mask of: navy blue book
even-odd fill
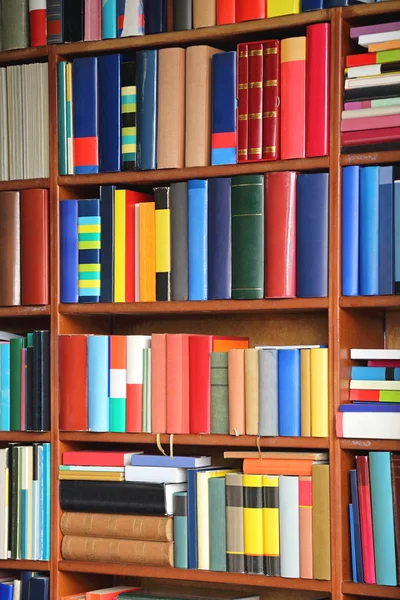
[[[89,174],[99,172],[98,147],[98,61],[97,57],[86,57],[84,58],[76,58],[73,62],[72,70],[73,74],[72,89],[73,87],[73,128],[74,160],[74,174]]]
[[[360,295],[379,295],[379,171],[380,167],[373,166],[360,168]]]
[[[236,164],[236,111],[237,107],[236,94],[236,52],[226,52],[213,55],[212,60],[212,132],[211,165]]]
[[[145,34],[152,34],[167,32],[167,4],[166,0],[143,0],[144,7],[145,29]]]
[[[101,270],[100,259],[101,237],[100,199],[84,199],[78,201],[78,249],[79,257],[78,280],[78,290],[79,302],[84,303],[100,302],[101,284]]]
[[[305,298],[314,297],[326,297],[328,293],[328,213],[329,177],[328,173],[317,173],[313,174],[300,174],[297,178],[297,230],[296,234],[297,254],[296,274],[297,280],[297,296]]]
[[[77,200],[60,200],[60,301],[63,303],[74,303],[78,302],[78,204]]]
[[[156,160],[157,152],[157,110],[158,54],[158,50],[144,50],[137,53],[137,159],[137,167],[141,170],[149,170],[157,168]]]
[[[357,470],[353,468],[350,472],[350,478],[351,500],[353,507],[354,531],[357,572],[358,582],[360,583],[364,583],[364,578],[362,550],[360,516],[358,491]]]
[[[116,172],[121,170],[121,54],[111,54],[98,56],[99,116],[99,160],[101,172]]]
[[[394,261],[395,283],[395,294],[400,294],[400,170],[397,166],[394,171],[394,235],[395,257]]]
[[[278,349],[278,426],[279,436],[301,436],[300,408],[300,349]]]
[[[231,299],[231,294],[231,178],[213,178],[208,181],[208,299]]]
[[[100,255],[101,275],[100,298],[100,302],[113,302],[114,298],[114,202],[115,186],[100,186],[100,209],[101,231],[101,246]]]
[[[352,572],[353,582],[358,582],[357,567],[356,559],[355,544],[354,520],[353,505],[349,503],[349,518],[350,532],[351,552]]]
[[[327,0],[327,8],[331,8],[345,6],[350,6],[362,4],[366,3],[361,0]]]
[[[371,402],[362,402],[350,404],[340,405],[340,412],[356,412],[365,413],[370,412],[383,413],[387,412],[391,413],[400,412],[400,404],[389,402],[390,403],[378,402],[377,403]]]
[[[29,593],[29,582],[31,578],[40,576],[38,572],[28,571],[21,571],[19,575],[19,577],[21,581],[21,600],[29,600],[28,591]]]
[[[318,10],[326,8],[326,0],[302,0],[302,6],[301,11],[303,12],[315,10]]]
[[[343,168],[342,191],[342,294],[345,296],[355,296],[359,295],[359,205],[360,166],[348,166]]]
[[[188,536],[188,569],[197,569],[198,563],[197,527],[197,472],[205,469],[200,467],[201,468],[188,469],[187,474],[187,502]]]
[[[379,295],[389,295],[394,294],[394,169],[390,166],[381,166],[379,176]]]
[[[28,587],[28,600],[50,600],[50,594],[49,577],[37,577],[29,580]]]
[[[189,300],[208,300],[208,180],[190,180],[188,183],[188,250],[189,272]]]

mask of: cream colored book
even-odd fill
[[[350,380],[350,389],[357,390],[379,390],[400,391],[400,381],[378,381],[356,380]]]

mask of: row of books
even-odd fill
[[[33,305],[47,305],[49,301],[49,204],[47,189],[29,189],[20,191],[0,191],[0,247],[2,258],[0,265],[0,306]]]
[[[190,600],[195,597],[198,600],[218,600],[215,591],[204,588],[194,588],[192,584],[189,589],[180,587],[173,587],[162,591],[155,589],[128,588],[127,586],[118,586],[91,591],[76,595],[63,596],[60,600],[165,600],[167,592],[169,600]],[[260,600],[260,596],[247,596],[241,597],[239,592],[231,592],[224,590],[224,597],[227,600]]]
[[[2,571],[0,578],[0,600],[50,600],[49,577],[42,573],[30,571],[22,571],[17,574],[10,572]]]
[[[400,350],[392,349],[351,349],[350,358],[356,362],[351,371],[351,379],[349,383],[349,403],[342,404],[336,418],[336,429],[338,437],[353,438],[392,439],[400,439]]]
[[[27,445],[10,444],[5,448],[0,449],[0,559],[50,560],[50,443]]]
[[[49,331],[42,331],[36,330],[25,337],[4,332],[0,332],[0,431],[50,431],[50,354]]]
[[[49,177],[49,112],[48,89],[48,63],[33,63],[0,68],[0,127],[2,132],[0,146],[0,181]]]
[[[181,434],[220,434],[274,436],[301,436],[328,437],[328,349],[317,346],[309,347],[258,347],[248,350],[248,340],[244,338],[225,338],[218,336],[175,334],[154,334],[150,336],[120,336],[68,335],[60,336],[60,430],[111,431]]]
[[[325,173],[299,174],[292,172],[280,172],[261,175],[250,175],[175,183],[168,187],[156,188],[153,195],[101,186],[99,200],[61,200],[60,205],[60,251],[61,302],[148,302],[173,300],[244,299],[308,297],[326,297],[328,290],[328,199],[329,176]]]
[[[350,480],[351,502],[349,506],[350,541],[352,564],[353,582],[393,586],[398,585],[398,575],[400,564],[400,515],[399,511],[400,501],[400,455],[387,452],[370,452],[366,455],[360,455],[356,457],[356,469],[350,469]]]
[[[350,38],[357,41],[361,48],[368,49],[366,53],[347,56],[346,62],[345,78],[344,108],[341,127],[343,152],[355,152],[359,150],[399,148],[400,142],[400,102],[398,66],[400,54],[400,24],[396,22],[374,24],[350,28]]]

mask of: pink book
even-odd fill
[[[350,37],[353,39],[357,38],[362,35],[367,35],[372,34],[389,32],[396,31],[400,31],[400,22],[394,22],[390,23],[377,24],[357,27],[350,28]]]
[[[166,344],[167,334],[153,334],[151,344],[151,375],[152,381],[151,385],[152,425],[152,432],[157,433],[167,433],[167,394],[166,381],[167,377],[166,350]]]
[[[357,456],[356,459],[358,486],[359,505],[360,513],[361,536],[364,576],[365,583],[376,584],[373,529],[372,522],[372,514],[371,495],[369,469],[369,461],[367,456]]]
[[[399,114],[395,115],[387,115],[372,117],[366,117],[354,119],[346,119],[342,120],[341,127],[341,131],[345,132],[367,130],[396,127],[400,127],[400,115]]]
[[[344,104],[344,109],[345,111],[352,110],[356,110],[368,108],[371,108],[371,103],[370,99],[365,101],[361,101],[357,102],[356,101],[352,102],[348,102]]]
[[[371,367],[400,367],[400,360],[396,360],[390,359],[392,360],[368,360],[368,366]]]
[[[102,0],[85,0],[85,7],[84,24],[85,22],[84,37],[85,41],[92,41],[101,39],[101,28]]]
[[[312,476],[301,476],[299,479],[299,520],[300,542],[300,577],[304,579],[313,579],[313,552],[312,529]]]

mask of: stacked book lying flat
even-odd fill
[[[351,438],[394,439],[400,439],[400,350],[362,349],[352,349],[350,355],[357,365],[352,367],[349,394],[349,404],[342,404],[336,418],[336,430],[338,437]]]
[[[217,597],[215,590],[210,590],[206,588],[194,588],[191,584],[190,589],[174,585],[176,586],[163,586],[162,591],[156,588],[144,589],[139,588],[127,589],[126,586],[120,586],[96,590],[76,595],[63,596],[60,600],[190,600],[194,599],[199,600],[220,600],[221,596],[225,600],[260,600],[260,596],[254,596],[242,597],[236,592],[223,591],[222,596],[220,589]]]
[[[50,592],[49,577],[38,572],[26,571],[22,571],[18,574],[2,571],[0,578],[0,600],[50,600]]]

